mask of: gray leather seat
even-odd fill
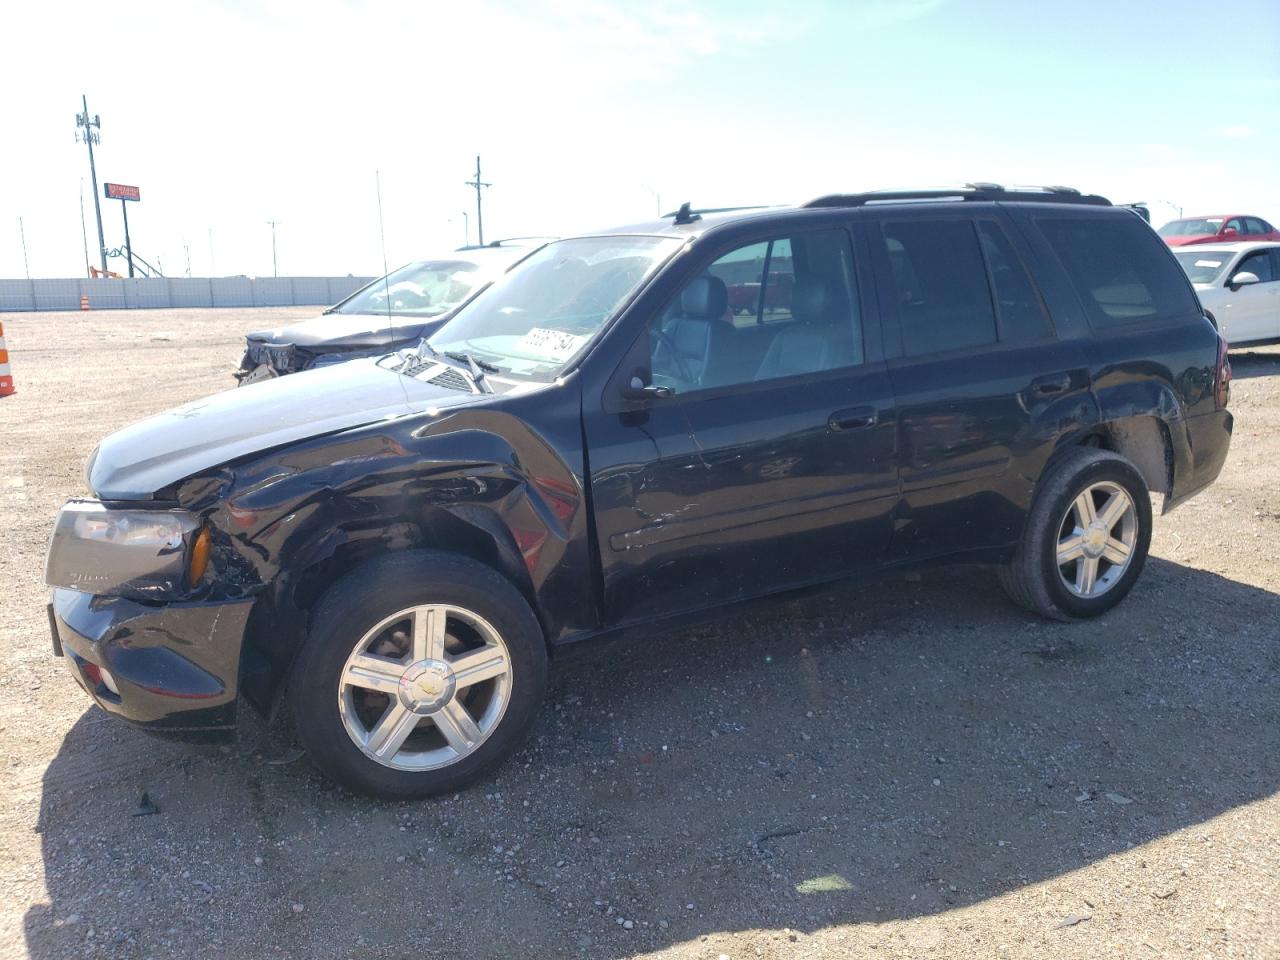
[[[719,323],[727,308],[728,300],[727,290],[723,280],[708,274],[694,279],[681,294],[677,313],[662,325],[666,337],[654,346],[654,361],[655,373],[660,372],[671,379],[692,381],[689,386],[702,385],[710,355],[714,324]],[[672,348],[676,351],[680,363],[666,355]]]
[[[778,331],[764,356],[756,375],[756,380],[763,380],[805,374],[860,362],[859,350],[855,350],[849,307],[842,296],[836,296],[834,285],[822,277],[805,277],[796,281],[792,296],[791,309],[793,320]]]

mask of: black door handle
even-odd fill
[[[878,414],[875,408],[869,406],[852,408],[836,411],[830,415],[827,422],[830,430],[835,431],[843,431],[860,429],[874,426],[878,420]]]
[[[1034,395],[1040,397],[1046,397],[1064,393],[1070,389],[1072,382],[1069,373],[1038,378],[1031,383],[1031,390]]]

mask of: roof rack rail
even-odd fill
[[[660,215],[660,219],[675,218],[686,216],[696,219],[705,214],[713,214],[763,209],[768,209],[768,205],[761,204],[723,207],[715,208],[691,208],[690,204],[684,203],[678,211],[673,211]],[[676,222],[693,222],[693,220],[686,221],[678,220]]]
[[[818,197],[801,204],[801,208],[852,207],[883,203],[927,201],[976,201],[980,202],[1009,201],[1111,205],[1109,200],[1098,195],[1084,194],[1075,188],[1063,186],[1017,186],[1009,188],[994,183],[974,182],[958,186],[909,190],[872,191],[854,194],[831,194]]]

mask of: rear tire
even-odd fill
[[[309,637],[296,661],[289,690],[290,709],[298,738],[317,767],[350,790],[388,799],[411,799],[458,790],[489,772],[518,747],[528,733],[546,687],[547,651],[539,623],[521,593],[497,572],[470,559],[433,551],[414,551],[381,556],[352,571],[331,586],[314,609]]]
[[[1015,558],[998,572],[1001,585],[1014,603],[1048,618],[1066,621],[1099,616],[1119,603],[1133,587],[1146,561],[1151,535],[1152,515],[1149,491],[1140,473],[1128,460],[1112,452],[1084,447],[1067,450],[1051,461],[1040,481]]]

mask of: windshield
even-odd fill
[[[370,314],[431,317],[446,313],[461,304],[481,286],[492,279],[494,270],[482,269],[478,264],[463,260],[437,260],[412,263],[397,270],[360,291],[348,300],[333,308],[332,313],[347,314]]]
[[[1175,253],[1175,257],[1193,284],[1210,284],[1217,278],[1231,261],[1233,253],[1214,253],[1202,251],[1199,252]]]
[[[1177,220],[1167,223],[1158,230],[1158,234],[1162,236],[1189,236],[1196,235],[1217,234],[1223,223],[1224,218],[1200,218]]]
[[[428,343],[438,353],[465,353],[499,371],[549,381],[582,351],[611,315],[683,241],[678,239],[637,236],[570,239],[547,245],[504,276],[430,337]]]

